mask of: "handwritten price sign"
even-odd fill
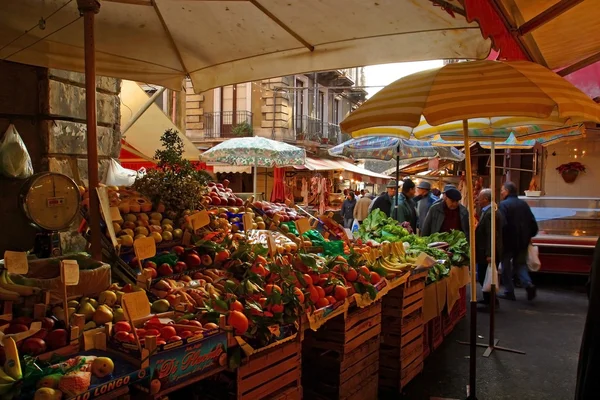
[[[134,251],[139,261],[156,256],[156,244],[155,240],[151,237],[147,237],[145,238],[139,238],[134,241]]]
[[[27,255],[25,252],[5,251],[4,256],[4,263],[5,267],[10,273],[19,274],[28,274],[28,264]]]
[[[192,225],[193,229],[196,230],[203,228],[205,226],[209,225],[210,221],[210,217],[207,211],[206,210],[202,210],[197,213],[194,214],[189,217],[189,220]]]

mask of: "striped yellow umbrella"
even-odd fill
[[[525,61],[501,62],[487,60],[448,64],[441,68],[425,71],[402,78],[384,88],[347,117],[341,124],[342,131],[350,133],[354,136],[371,135],[370,128],[378,128],[380,133],[390,136],[395,133],[384,129],[406,127],[406,132],[398,134],[406,138],[412,135],[421,138],[440,136],[440,125],[447,124],[454,125],[454,131],[461,132],[465,148],[467,177],[472,177],[469,141],[482,139],[505,141],[513,130],[516,137],[523,136],[514,128],[535,125],[540,125],[536,132],[527,132],[539,134],[552,128],[570,127],[587,121],[600,122],[600,106],[571,84],[551,71],[539,65]],[[475,233],[472,179],[466,179],[469,196],[470,232],[471,307],[470,352],[470,386],[474,391],[476,371],[476,322]],[[418,132],[422,118],[432,128],[426,132]],[[495,232],[495,218],[492,210],[492,232]],[[495,265],[495,250],[492,249],[492,265]],[[502,128],[512,128],[503,132]],[[480,135],[475,134],[478,128]]]

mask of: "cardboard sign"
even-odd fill
[[[5,251],[4,256],[4,264],[6,269],[11,273],[24,275],[28,273],[28,264],[27,255],[25,252]]]
[[[193,229],[196,230],[201,229],[201,228],[210,224],[210,217],[207,211],[206,210],[202,210],[197,213],[190,215],[189,220],[192,225]]]
[[[62,260],[61,263],[61,279],[65,286],[73,286],[78,285],[79,281],[79,266],[76,260]]]
[[[125,317],[129,320],[133,321],[148,316],[151,312],[150,304],[147,296],[145,291],[136,291],[138,292],[125,293],[122,297],[122,302],[124,307]]]
[[[145,238],[139,238],[134,241],[134,251],[139,261],[156,256],[156,243],[153,237],[147,237]]]
[[[182,242],[182,243],[184,246],[188,246],[191,244],[192,236],[190,232],[187,231],[183,233]]]
[[[248,232],[247,231],[253,228],[253,224],[254,222],[251,214],[245,212],[242,218],[242,219],[244,230],[244,231]]]
[[[110,208],[110,201],[108,196],[108,192],[106,187],[102,186],[95,189],[98,196],[100,205],[100,210],[106,224],[110,239],[112,243],[115,248],[119,245],[117,239],[112,222],[112,216]]]
[[[302,218],[295,221],[296,227],[300,236],[307,232],[311,229],[309,220],[306,218]]]
[[[269,253],[272,257],[273,256],[277,254],[277,247],[273,235],[269,232],[267,235],[267,242]]]
[[[118,208],[119,207],[110,207],[110,212],[111,220],[114,221],[121,221],[122,219],[120,211]]]

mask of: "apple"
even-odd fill
[[[30,337],[33,338],[38,338],[44,340],[48,334],[48,330],[44,328],[41,328],[40,330]]]
[[[193,333],[191,331],[187,330],[183,331],[182,331],[179,336],[183,339],[193,336]]]
[[[175,246],[172,248],[172,252],[179,256],[183,255],[185,252],[185,251],[184,247],[180,246]]]
[[[115,332],[127,332],[127,333],[131,332],[131,325],[126,321],[119,321],[114,324],[113,328]]]
[[[130,343],[130,335],[128,332],[122,331],[118,331],[120,332],[116,332],[114,336],[115,340],[122,342]]]
[[[146,329],[140,328],[135,328],[135,330],[137,334],[140,339],[144,338],[147,334],[147,333]]]
[[[167,343],[171,343],[182,340],[183,339],[179,336],[175,335],[167,339]]]
[[[171,266],[167,263],[162,263],[158,269],[158,275],[163,276],[171,275],[173,274],[173,270]]]
[[[143,265],[143,268],[148,268],[155,269],[157,268],[157,264],[155,262],[151,261],[145,261]]]
[[[155,279],[158,275],[157,270],[153,268],[144,268],[143,270],[150,279]]]
[[[48,347],[53,350],[61,348],[66,346],[68,342],[68,332],[64,329],[56,329],[56,330],[49,332],[45,340]]]
[[[4,331],[5,334],[14,334],[28,331],[29,329],[27,325],[21,324],[10,324]]]
[[[187,264],[184,262],[179,261],[174,265],[173,270],[176,273],[180,273],[187,269]]]
[[[160,333],[158,329],[151,328],[147,328],[145,332],[145,336],[160,336]]]
[[[20,324],[25,325],[29,327],[31,324],[33,320],[33,319],[29,317],[21,316],[22,317],[15,318],[15,319],[11,321],[11,325],[14,324]]]
[[[25,339],[20,349],[20,351],[26,354],[34,356],[45,353],[47,348],[46,342],[39,338],[35,338],[31,337],[26,339]]]
[[[197,268],[202,264],[201,259],[197,254],[196,254],[191,253],[186,256],[185,261],[186,266],[191,269]]]

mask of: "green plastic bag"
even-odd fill
[[[298,236],[298,232],[296,228],[295,222],[291,221],[287,222],[281,222],[281,225],[284,225],[288,227],[289,232],[297,236]]]
[[[342,241],[331,241],[329,242],[324,242],[322,245],[324,249],[324,254],[327,256],[344,256],[344,242]]]
[[[164,254],[153,257],[149,260],[155,262],[157,266],[159,266],[164,263],[168,263],[171,267],[175,265],[178,261],[178,256],[175,254]]]

